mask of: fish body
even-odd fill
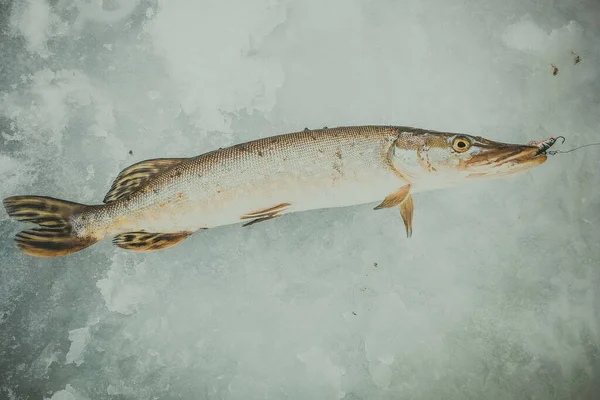
[[[397,134],[395,129],[383,127],[357,127],[299,132],[262,139],[222,149],[184,160],[152,178],[137,191],[106,206],[101,211],[91,210],[89,217],[97,219],[97,224],[77,224],[83,234],[97,234],[99,238],[131,231],[169,232],[192,231],[243,222],[242,217],[283,204],[277,215],[322,208],[337,207],[373,202],[381,199],[404,184],[389,163],[389,151]]]
[[[189,158],[146,160],[124,169],[115,180],[102,205],[89,206],[41,196],[16,196],[5,199],[4,204],[10,216],[18,220],[39,224],[38,228],[19,233],[16,240],[21,250],[30,255],[45,257],[70,254],[105,238],[115,236],[114,243],[124,249],[145,251],[166,248],[176,244],[198,230],[239,223],[245,226],[295,212],[380,202],[376,209],[399,207],[409,237],[412,233],[413,193],[449,187],[474,178],[501,176],[526,170],[545,161],[546,157],[537,146],[504,144],[473,136],[396,126],[357,126],[303,131],[255,140]]]

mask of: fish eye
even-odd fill
[[[464,152],[468,150],[471,146],[471,144],[467,139],[460,137],[454,139],[452,143],[452,147],[455,151],[460,152]]]

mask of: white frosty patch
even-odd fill
[[[574,65],[574,52],[580,51],[581,41],[583,30],[581,26],[575,21],[571,21],[560,28],[547,32],[539,26],[535,22],[531,16],[527,15],[521,19],[521,21],[510,26],[503,32],[502,39],[508,47],[540,57],[548,63],[560,66],[559,70]]]
[[[91,106],[94,108],[95,122],[104,129],[112,129],[115,119],[111,102],[94,85],[86,74],[78,70],[60,70],[42,69],[30,76],[30,83],[22,89],[11,93],[0,99],[0,111],[3,115],[16,121],[20,129],[32,139],[54,143],[58,143],[62,137],[62,132],[80,108]],[[43,138],[42,134],[46,132],[52,133],[49,137]]]
[[[47,46],[47,41],[52,37],[64,34],[66,31],[66,25],[51,10],[50,6],[46,0],[30,0],[23,2],[14,2],[15,10],[12,14],[11,19],[11,25],[16,33],[23,36],[26,40],[28,50],[36,53],[44,58],[50,55]]]
[[[156,53],[164,58],[169,75],[180,91],[182,109],[195,123],[198,129],[205,131],[215,130],[230,132],[230,115],[244,109],[249,113],[253,111],[270,111],[275,104],[275,92],[282,86],[284,75],[279,63],[256,54],[266,36],[285,19],[284,5],[271,0],[247,1],[243,0],[214,2],[208,7],[203,3],[192,0],[162,3],[160,11],[147,24],[145,29],[152,39]],[[223,23],[222,15],[227,15],[227,20],[236,23]],[[219,41],[214,40],[215,34],[219,35]],[[212,72],[219,69],[218,75]],[[260,8],[264,12],[256,12]],[[193,34],[189,33],[193,26]]]
[[[332,363],[330,358],[319,348],[313,346],[307,351],[297,355],[298,359],[305,364],[309,378],[317,385],[323,385],[332,391],[333,398],[341,399],[345,396],[345,392],[341,390],[341,376],[345,373],[344,369],[337,366]]]
[[[87,396],[83,395],[74,388],[69,384],[67,384],[64,390],[57,391],[49,398],[43,398],[46,400],[86,400],[90,399]]]
[[[73,363],[78,366],[82,364],[84,360],[84,351],[90,339],[90,331],[89,327],[85,327],[79,329],[73,330],[69,332],[69,339],[71,343],[68,353],[66,355],[66,363]]]
[[[110,2],[106,2],[102,0],[94,0],[90,1],[81,1],[75,2],[80,13],[80,18],[96,22],[107,23],[115,23],[123,20],[131,15],[140,1],[138,0],[114,0]],[[111,3],[112,7],[107,7],[107,3]]]
[[[96,285],[100,290],[104,299],[107,308],[111,311],[120,313],[126,315],[132,314],[137,309],[138,305],[146,302],[149,296],[152,296],[152,291],[145,288],[138,283],[145,274],[145,263],[141,262],[134,267],[135,273],[132,275],[124,272],[124,263],[126,262],[128,255],[122,251],[115,254],[112,269],[107,273],[107,277],[98,281]]]
[[[523,17],[520,22],[512,25],[505,31],[502,37],[506,45],[518,50],[525,51],[541,52],[548,44],[549,39],[549,35],[542,29],[529,17]]]

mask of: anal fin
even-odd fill
[[[117,235],[113,240],[113,244],[124,249],[135,251],[152,251],[165,249],[176,245],[192,234],[192,232],[157,233],[153,233],[140,231],[141,232],[128,232]]]

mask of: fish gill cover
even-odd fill
[[[0,213],[0,397],[12,399],[205,399],[592,398],[600,391],[600,248],[600,158],[593,148],[551,159],[545,165],[519,177],[416,195],[415,235],[407,241],[398,211],[373,212],[370,205],[289,215],[247,230],[233,225],[202,232],[161,253],[135,254],[116,249],[107,240],[67,258],[35,259],[17,252],[11,238],[19,228]],[[138,161],[158,157],[185,157],[260,137],[326,125],[395,124],[478,134],[499,141],[520,143],[563,134],[572,145],[597,141],[599,129],[600,6],[595,1],[488,1],[246,0],[110,1],[0,1],[1,44],[0,83],[0,198],[22,193],[42,194],[85,203],[99,203],[120,170]]]

